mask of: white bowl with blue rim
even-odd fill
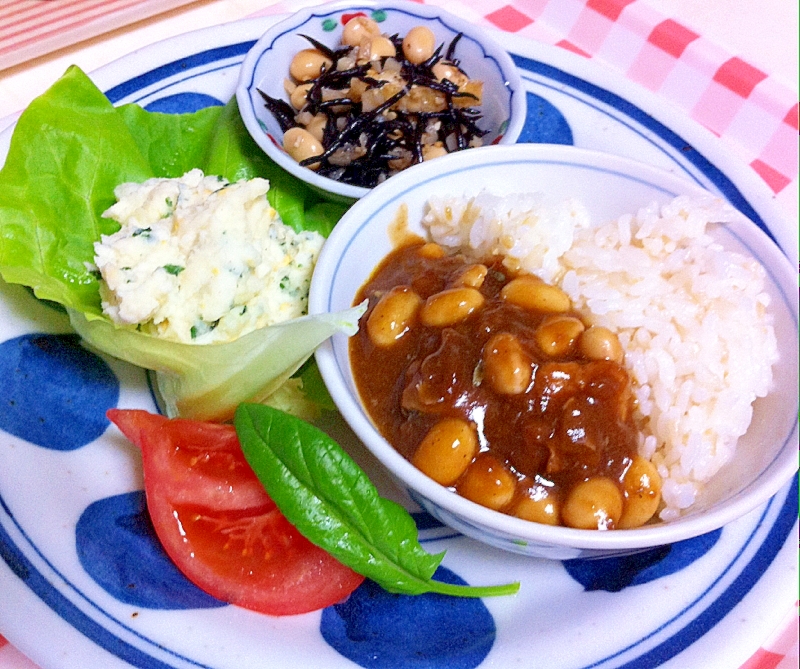
[[[470,79],[483,81],[480,128],[488,133],[482,138],[485,144],[514,144],[524,126],[526,114],[526,94],[518,71],[507,52],[482,29],[435,6],[397,0],[365,0],[361,2],[336,2],[303,9],[271,27],[249,51],[241,67],[236,93],[240,114],[249,133],[268,156],[283,168],[329,198],[349,203],[365,195],[371,189],[342,182],[320,175],[292,159],[282,147],[283,130],[274,116],[266,107],[259,91],[288,102],[284,81],[289,75],[289,66],[296,53],[311,46],[303,34],[334,49],[339,46],[344,23],[354,15],[365,15],[377,21],[383,34],[404,36],[412,27],[423,25],[433,30],[437,46],[441,44],[446,48],[458,34],[462,34],[454,53]]]
[[[526,521],[485,508],[455,494],[420,472],[382,437],[365,411],[351,372],[346,336],[336,336],[318,349],[316,356],[323,377],[342,416],[365,445],[424,509],[446,525],[490,545],[533,556],[558,559],[623,554],[691,538],[717,529],[763,504],[794,476],[797,470],[798,424],[798,309],[795,268],[774,242],[756,225],[746,220],[721,226],[713,233],[725,247],[756,257],[767,270],[766,290],[769,294],[781,359],[773,368],[774,388],[766,397],[756,400],[750,429],[739,441],[735,456],[706,486],[688,514],[672,522],[655,522],[636,529],[601,531],[549,526]],[[401,205],[407,206],[408,231],[426,236],[420,222],[431,195],[472,196],[484,189],[498,195],[539,191],[558,198],[577,197],[588,207],[593,220],[611,220],[654,202],[664,203],[681,194],[698,195],[707,191],[665,171],[626,158],[567,146],[520,144],[506,147],[485,147],[445,156],[430,163],[413,166],[372,190],[346,213],[325,244],[312,279],[309,308],[312,314],[351,307],[354,297],[379,262],[393,249],[392,226]]]

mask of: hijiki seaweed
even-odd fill
[[[304,105],[299,112],[288,103],[259,90],[267,108],[275,117],[283,131],[304,126],[298,119],[316,118],[325,124],[319,137],[322,152],[298,161],[324,176],[353,185],[370,188],[397,172],[428,157],[480,145],[482,136],[488,132],[479,127],[480,81],[472,90],[447,78],[434,74],[434,67],[445,65],[455,71],[460,82],[469,81],[455,56],[455,50],[462,34],[455,36],[442,56],[444,45],[440,44],[430,57],[419,63],[410,62],[403,54],[403,38],[396,34],[387,38],[394,47],[396,54],[359,62],[357,46],[344,46],[335,50],[306,35],[301,35],[332,64],[322,65],[319,76],[302,83],[309,84]],[[364,105],[364,93],[383,88],[380,105]]]

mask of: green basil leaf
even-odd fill
[[[288,520],[309,540],[327,551],[347,566],[376,582],[390,592],[409,594],[435,593],[473,597],[512,594],[518,590],[518,583],[499,586],[475,587],[446,584],[431,578],[445,554],[428,554],[418,542],[416,525],[406,510],[399,504],[381,497],[367,476],[334,440],[313,425],[271,407],[252,404],[241,404],[236,411],[234,423],[245,457],[271,497]]]

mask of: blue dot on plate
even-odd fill
[[[717,543],[722,530],[717,530],[697,537],[672,544],[651,549],[630,555],[608,558],[580,559],[570,560],[563,563],[570,576],[583,585],[586,591],[600,590],[617,592],[629,586],[643,584],[675,573],[685,568],[704,555]]]
[[[496,630],[494,619],[480,599],[453,597],[429,593],[414,596],[389,593],[372,581],[367,580],[343,602],[323,610],[320,626],[322,637],[338,652],[361,667],[381,669],[472,669],[481,664],[495,642]],[[447,583],[464,584],[464,580],[441,566],[434,575],[436,579]]]
[[[524,128],[517,141],[521,143],[545,143],[569,145],[574,145],[573,135],[570,126],[560,111],[552,103],[537,95],[527,92],[527,114]]]
[[[76,525],[76,546],[79,559],[85,571],[109,594],[124,603],[145,608],[171,610],[221,607],[227,604],[205,593],[187,579],[171,561],[158,540],[146,508],[146,499],[143,491],[136,491],[98,500],[87,507]]]
[[[42,447],[62,451],[74,450],[92,442],[104,433],[108,425],[105,412],[116,405],[119,397],[119,383],[113,372],[101,358],[81,347],[78,335],[29,334],[0,343],[0,429]]]
[[[223,102],[216,98],[206,94],[190,92],[184,92],[171,95],[160,98],[146,105],[145,109],[150,112],[155,112],[175,114],[186,113],[192,113],[211,106],[223,106]]]
[[[437,529],[444,527],[442,523],[431,515],[424,511],[419,511],[411,514],[418,530]]]

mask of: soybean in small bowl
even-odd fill
[[[515,143],[525,123],[526,97],[519,73],[507,52],[483,30],[437,7],[398,0],[393,2],[334,3],[304,9],[271,27],[253,46],[242,65],[236,95],[243,122],[258,145],[274,162],[330,199],[351,203],[405,167],[448,152],[455,152],[481,145]],[[284,146],[287,130],[289,134],[289,152]],[[306,166],[296,160],[310,159]]]

